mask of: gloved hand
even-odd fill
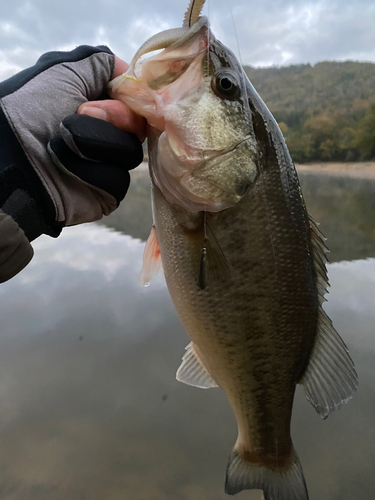
[[[117,59],[107,47],[81,46],[70,52],[52,52],[44,54],[35,65],[0,83],[0,282],[7,280],[22,269],[31,259],[33,252],[29,242],[44,233],[54,237],[59,235],[63,227],[97,220],[113,211],[125,196],[130,182],[128,170],[140,164],[143,158],[141,142],[145,135],[145,122],[132,113],[122,102],[106,100],[94,101],[102,98],[108,81],[126,70],[126,63]]]

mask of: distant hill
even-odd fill
[[[255,68],[247,66],[244,68],[249,78],[277,120],[283,132],[293,158],[297,162],[320,161],[342,161],[373,160],[375,156],[375,64],[348,61],[344,62],[322,62],[315,65],[294,65],[287,67]]]

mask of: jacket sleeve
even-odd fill
[[[23,231],[12,218],[0,210],[0,284],[10,279],[18,273],[29,263],[33,256],[33,249]]]

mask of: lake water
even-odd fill
[[[65,230],[57,240],[44,237],[35,242],[35,256],[31,264],[16,278],[0,287],[0,499],[12,500],[225,500],[223,487],[228,455],[236,438],[236,425],[225,397],[219,389],[204,391],[176,382],[175,375],[188,340],[173,308],[162,276],[156,277],[147,289],[139,284],[143,248],[151,223],[147,173],[134,172],[132,188],[121,208],[101,224],[90,224]],[[360,389],[350,403],[323,422],[298,389],[293,413],[292,436],[303,466],[311,500],[369,500],[375,497],[375,219],[375,185],[373,181],[300,174],[308,209],[320,223],[331,250],[329,270],[331,288],[325,308],[350,349],[360,377]],[[257,491],[238,494],[237,499],[259,500],[261,496]]]

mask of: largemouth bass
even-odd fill
[[[204,0],[191,1],[182,27],[155,35],[138,50],[127,72],[110,83],[111,96],[122,100],[148,120],[150,172],[152,182],[154,225],[145,249],[142,279],[147,283],[162,261],[168,289],[179,316],[191,340],[177,374],[178,380],[201,388],[220,387],[225,393],[234,412],[238,426],[238,437],[229,459],[225,488],[229,495],[245,489],[262,489],[266,500],[306,500],[308,496],[301,466],[290,437],[290,424],[296,384],[302,384],[308,400],[323,418],[349,400],[357,388],[357,375],[347,349],[322,307],[328,284],[324,240],[314,220],[307,214],[296,172],[278,125],[248,79],[233,53],[216,39],[210,30],[207,18],[200,15]],[[165,50],[149,58],[140,59],[143,55],[157,49]]]

